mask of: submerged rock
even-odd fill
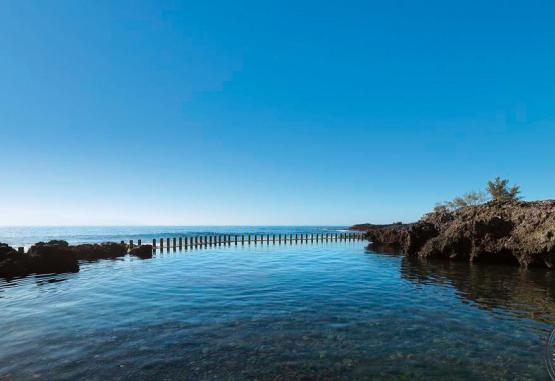
[[[445,258],[455,260],[515,264],[525,267],[532,265],[552,268],[555,263],[555,200],[530,202],[517,201],[501,202],[491,202],[482,205],[465,207],[452,212],[444,211],[425,215],[420,221],[409,224],[375,225],[358,225],[352,228],[366,231],[367,238],[371,241],[370,248],[389,247],[400,250],[410,256]]]
[[[139,258],[144,259],[152,258],[153,254],[153,246],[149,244],[146,245],[136,246],[129,251],[129,254],[135,256]]]
[[[94,260],[116,258],[125,256],[127,252],[127,245],[123,243],[107,242],[97,244],[83,244],[70,247],[75,254],[77,259],[90,261]]]

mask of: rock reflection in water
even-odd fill
[[[417,284],[443,284],[452,286],[460,297],[471,302],[476,303],[477,307],[492,310],[503,308],[505,311],[523,318],[528,318],[544,323],[555,324],[555,279],[553,273],[544,269],[534,268],[524,269],[500,265],[472,264],[452,261],[434,260],[426,260],[404,256],[401,261],[401,276]]]

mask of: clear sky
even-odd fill
[[[36,1],[2,0],[0,8],[0,225],[167,224],[340,224],[414,220],[436,203],[484,186],[487,180],[498,175],[520,184],[526,199],[555,198],[555,3],[551,1],[250,1]]]

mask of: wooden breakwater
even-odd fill
[[[218,246],[270,244],[286,244],[341,241],[359,241],[364,239],[363,234],[358,232],[349,232],[347,233],[321,233],[309,234],[305,233],[287,234],[227,234],[205,235],[183,236],[155,239],[153,239],[151,243],[154,250],[167,250],[171,249],[175,250],[179,249],[200,248]],[[128,244],[130,248],[146,243],[140,239],[136,241],[130,240]],[[123,244],[127,242],[121,241]]]

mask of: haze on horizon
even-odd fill
[[[437,203],[471,190],[483,189],[487,180],[500,175],[520,185],[526,200],[552,198],[555,187],[553,143],[555,139],[555,3],[551,1],[429,2],[305,2],[279,1],[257,2],[60,1],[52,2],[6,0],[0,3],[0,125],[1,147],[0,225],[147,225],[338,224],[415,220]]]

